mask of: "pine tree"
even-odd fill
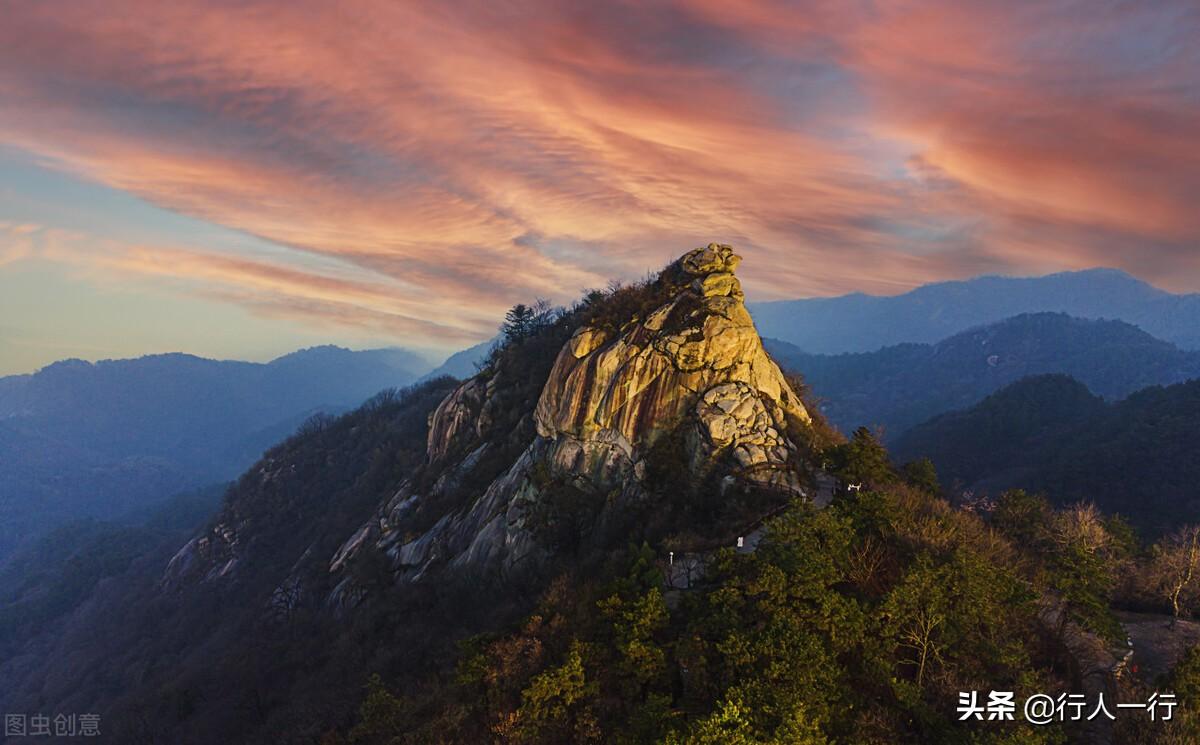
[[[501,331],[508,342],[520,341],[530,335],[534,327],[535,315],[534,309],[524,304],[519,303],[510,308],[501,327]]]

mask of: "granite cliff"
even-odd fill
[[[683,450],[686,482],[715,484],[721,493],[747,487],[770,491],[785,499],[806,494],[801,453],[788,433],[807,426],[810,415],[777,366],[765,352],[745,305],[735,270],[741,258],[729,246],[714,244],[686,253],[644,289],[642,306],[630,318],[583,318],[557,353],[534,406],[530,441],[507,468],[455,511],[448,511],[426,530],[414,533],[406,518],[423,502],[444,502],[497,446],[488,436],[495,416],[493,401],[505,383],[503,371],[486,371],[460,384],[438,407],[430,419],[427,466],[440,472],[435,480],[409,479],[333,557],[330,570],[339,572],[364,550],[380,550],[400,579],[416,579],[443,568],[512,573],[526,563],[536,564],[553,552],[537,528],[545,507],[567,489],[594,508],[594,533],[617,532],[624,513],[655,498],[646,480],[656,446],[671,439]],[[338,604],[355,595],[349,574],[334,593]]]

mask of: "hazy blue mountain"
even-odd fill
[[[1200,352],[1182,350],[1122,321],[1084,320],[1057,313],[1026,314],[964,332],[934,344],[901,344],[873,352],[832,355],[808,354],[785,342],[766,340],[767,349],[784,368],[800,372],[823,403],[822,410],[831,422],[847,433],[860,425],[882,425],[888,439],[939,413],[971,406],[991,393],[1025,376],[1044,373],[1066,373],[1085,383],[1093,392],[1109,399],[1120,398],[1149,385],[1177,383],[1200,376]]]
[[[1200,349],[1200,294],[1175,295],[1156,288],[1117,269],[1096,269],[1030,278],[987,277],[926,285],[899,296],[873,296],[857,293],[844,296],[758,303],[749,305],[761,335],[787,341],[810,353],[864,352],[906,342],[932,343],[973,327],[1024,313],[1061,312],[1080,318],[1121,320],[1138,326],[1150,334],[1188,349]]]
[[[210,360],[180,353],[90,363],[74,359],[55,363],[33,374],[0,378],[0,559],[18,542],[52,525],[82,517],[112,518],[188,488],[233,477],[317,411],[341,412],[385,388],[408,385],[430,367],[423,359],[403,349],[383,349],[358,352],[329,346],[301,350],[265,364]]]
[[[1043,492],[1059,502],[1094,501],[1105,511],[1122,513],[1137,525],[1155,532],[1200,520],[1200,498],[1194,485],[1200,481],[1200,459],[1196,456],[1200,435],[1200,381],[1146,388],[1119,402],[1107,403],[1090,393],[1084,385],[1064,375],[1034,376],[1008,386],[969,409],[944,414],[914,428],[897,439],[891,450],[899,461],[928,456],[937,467],[942,483],[955,489],[994,494],[1006,488],[1020,487]]]
[[[458,379],[466,379],[477,373],[477,363],[482,361],[499,341],[499,336],[491,339],[455,353],[450,356],[440,365],[425,375],[423,379],[428,380],[443,376],[448,376]]]
[[[25,666],[33,643],[35,649],[53,645],[56,632],[110,578],[120,576],[145,557],[159,554],[158,563],[214,514],[219,506],[227,485],[214,485],[172,497],[150,510],[130,515],[125,521],[110,521],[85,518],[72,521],[54,529],[17,551],[0,570],[0,659],[12,660],[17,671]]]
[[[329,705],[343,708],[362,694],[358,678],[366,663],[349,635],[364,631],[374,653],[430,670],[448,650],[437,636],[425,637],[425,643],[398,643],[394,634],[418,624],[453,636],[454,621],[393,594],[403,605],[387,607],[388,623],[363,623],[364,616],[336,619],[326,606],[310,602],[310,583],[336,583],[341,577],[329,573],[329,558],[366,517],[374,513],[382,494],[391,493],[425,461],[429,415],[455,385],[444,379],[415,386],[396,396],[377,396],[351,412],[317,421],[272,447],[252,470],[226,488],[196,490],[124,520],[73,520],[18,549],[0,574],[0,711],[34,711],[41,701],[55,701],[55,710],[100,712],[114,743],[142,742],[138,721],[120,720],[113,712],[150,700],[144,690],[162,691],[172,701],[168,717],[189,717],[194,709],[214,709],[195,719],[186,738],[170,737],[165,741],[207,743],[293,741],[276,735],[292,716],[293,696],[307,720],[326,717]],[[243,545],[261,551],[238,574],[245,578],[216,595],[195,587],[165,587],[164,571],[189,538],[236,513],[257,533]],[[244,718],[245,683],[261,671],[273,677],[270,690],[288,694],[276,698],[292,715],[266,727],[272,734],[262,738],[213,735],[211,731]],[[284,606],[280,601],[285,587],[297,592],[295,604]],[[169,675],[170,682],[147,685],[141,676]],[[268,641],[284,628],[296,634],[284,643]],[[498,613],[495,603],[479,603],[480,614]],[[303,590],[283,580],[302,577]],[[216,676],[207,673],[215,665],[229,667]],[[381,630],[392,643],[376,643]],[[305,659],[305,671],[291,666]],[[338,643],[343,631],[350,645]]]

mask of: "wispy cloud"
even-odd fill
[[[350,326],[400,338],[437,338],[456,345],[494,332],[494,317],[474,311],[431,319],[422,302],[407,297],[402,286],[388,279],[368,280],[348,276],[348,272],[302,270],[266,260],[185,248],[122,244],[88,235],[64,234],[28,254],[70,265],[98,282],[126,282],[136,277],[152,283],[170,282],[179,290],[240,305],[262,315],[299,319],[327,327]]]
[[[33,255],[38,238],[38,234],[42,232],[42,226],[30,223],[15,223],[7,221],[0,221],[0,267]]]
[[[255,235],[286,250],[275,261],[124,246],[103,260],[111,271],[179,278],[197,291],[288,317],[322,317],[429,340],[491,333],[486,322],[512,302],[539,295],[563,300],[614,275],[637,276],[692,245],[719,237],[746,250],[748,288],[762,296],[901,290],[923,281],[986,271],[1032,271],[1114,263],[1176,288],[1200,288],[1200,213],[1192,203],[1200,188],[1199,11],[1187,0],[1141,3],[954,1],[810,2],[561,3],[548,1],[519,4],[290,3],[130,3],[121,11],[80,2],[14,4],[0,30],[0,139],[70,173],[135,194],[158,205]],[[319,277],[299,257],[326,258],[351,268],[346,277]]]

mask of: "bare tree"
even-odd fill
[[[1051,533],[1051,537],[1060,550],[1072,545],[1087,554],[1094,555],[1106,549],[1111,541],[1111,537],[1104,525],[1102,514],[1093,503],[1080,503],[1066,509],[1056,515]]]
[[[868,535],[859,547],[851,551],[846,569],[847,576],[856,586],[873,591],[878,588],[883,565],[887,558],[886,550],[881,541],[877,540],[874,536]]]
[[[1158,542],[1154,547],[1154,557],[1152,571],[1156,586],[1161,596],[1170,602],[1172,610],[1172,626],[1185,613],[1194,598],[1200,578],[1200,526],[1186,524]]]
[[[917,665],[917,677],[916,682],[919,689],[923,687],[927,666],[934,661],[941,662],[942,658],[938,632],[947,618],[935,608],[924,607],[918,609],[911,621],[900,634],[900,646],[911,650],[916,658],[909,661]]]

